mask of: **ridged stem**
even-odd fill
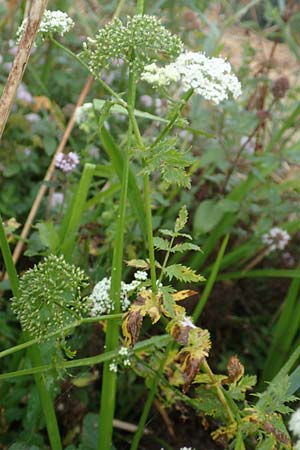
[[[62,447],[59,430],[54,408],[52,399],[47,389],[46,379],[44,374],[40,373],[41,374],[33,374],[38,391],[41,404],[45,419],[49,439],[52,450],[62,450]],[[0,245],[7,273],[8,273],[10,283],[12,291],[16,298],[19,294],[19,283],[17,273],[13,261],[10,249],[6,238],[1,215],[0,217]],[[28,351],[30,360],[34,366],[42,365],[42,359],[38,347],[33,347]]]
[[[120,203],[117,219],[117,227],[115,240],[112,267],[110,297],[114,305],[114,312],[119,313],[121,309],[120,300],[123,260],[124,235],[126,214],[126,209],[128,185],[130,150],[132,138],[132,126],[130,121],[128,131],[127,145],[125,151]],[[110,450],[112,444],[113,422],[114,416],[117,381],[117,373],[110,370],[110,361],[104,363],[101,393],[101,399],[99,419],[99,435],[98,450]],[[105,352],[109,352],[115,350],[118,346],[120,325],[116,322],[109,322],[107,326],[106,337],[105,343],[106,347]],[[135,78],[132,72],[129,75],[128,100],[129,105],[134,109],[135,95]]]

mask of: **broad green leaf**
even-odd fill
[[[194,230],[195,234],[203,234],[208,232],[212,230],[218,223],[224,215],[224,211],[218,207],[218,203],[214,200],[205,200],[200,204],[195,213],[193,225]]]

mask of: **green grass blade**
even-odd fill
[[[8,242],[6,238],[5,232],[1,215],[0,216],[0,246],[2,253],[6,270],[10,281],[10,286],[14,296],[17,297],[19,289],[19,284],[17,272],[13,261],[10,249]]]
[[[299,296],[300,280],[299,278],[294,278],[291,283],[288,292],[286,296],[280,316],[275,328],[272,344],[267,356],[267,360],[263,372],[263,379],[268,380],[272,379],[284,363],[291,348],[292,343],[298,328],[300,318],[299,315],[295,309],[297,309],[297,300]]]
[[[91,164],[85,164],[81,178],[75,194],[71,203],[69,210],[66,215],[67,219],[64,223],[60,233],[61,244],[60,249],[66,260],[69,260],[73,252],[76,240],[77,231],[78,231],[84,210],[87,197],[88,193],[92,180],[95,170],[95,165]]]
[[[214,286],[221,263],[229,240],[229,235],[226,235],[223,241],[214,264],[208,280],[205,286],[205,288],[199,301],[197,304],[193,313],[193,319],[195,324],[199,318],[204,307]]]
[[[241,271],[222,274],[218,275],[217,280],[229,280],[247,278],[261,278],[265,277],[278,278],[300,278],[300,270],[292,269],[258,269],[260,270]]]

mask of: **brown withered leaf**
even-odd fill
[[[170,333],[173,338],[180,344],[182,345],[186,345],[188,344],[189,336],[189,332],[190,328],[188,327],[180,326],[177,322],[172,328]]]
[[[203,357],[199,358],[194,357],[191,353],[187,352],[180,352],[179,355],[179,361],[181,364],[181,371],[182,371],[185,382],[183,386],[183,393],[186,393],[195,377],[198,373],[200,369],[200,365],[203,359]]]
[[[211,346],[210,335],[208,330],[204,330],[197,327],[195,328],[186,327],[189,333],[188,341],[188,345],[182,348],[177,357],[181,365],[180,368],[183,374],[185,381],[183,388],[183,392],[186,393],[190,385],[198,373],[200,369],[200,365],[204,358],[208,356],[208,353]]]
[[[129,347],[133,347],[138,340],[142,324],[143,318],[139,311],[129,311],[122,317],[124,317],[122,325],[122,330],[125,340],[125,345]]]
[[[243,376],[244,374],[244,367],[237,356],[238,355],[235,355],[229,358],[227,365],[228,377],[224,380],[223,381],[224,384],[230,384],[238,382]]]
[[[160,294],[155,296],[151,291],[147,290],[142,290],[139,294],[135,302],[131,306],[128,311],[124,316],[122,327],[126,345],[133,347],[138,339],[144,315],[149,315],[153,324],[157,322],[160,318],[162,310],[161,305],[161,300],[162,298]]]
[[[172,295],[174,301],[180,301],[185,300],[185,299],[198,294],[198,292],[193,290],[182,290],[177,292],[173,294]]]
[[[267,421],[263,424],[262,428],[267,432],[272,434],[276,439],[278,441],[286,445],[291,443],[290,442],[290,441],[287,435],[288,434],[286,434],[280,430],[276,429],[274,425],[269,421]]]

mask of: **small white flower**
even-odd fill
[[[117,363],[115,362],[113,362],[109,364],[109,370],[112,372],[117,373],[118,369]]]
[[[129,352],[128,348],[123,346],[119,349],[119,350],[118,354],[122,356],[127,356]]]
[[[70,152],[66,154],[65,154],[61,152],[56,155],[55,160],[55,166],[63,171],[63,172],[68,173],[73,171],[79,163],[79,156],[74,152]]]
[[[123,362],[124,366],[126,367],[131,366],[131,361],[129,359],[125,359]]]
[[[191,317],[187,316],[185,317],[184,318],[184,319],[180,321],[180,324],[186,327],[194,328],[198,328],[193,324]]]
[[[300,408],[293,412],[288,423],[288,427],[291,432],[297,437],[300,438]]]
[[[268,246],[270,251],[281,250],[283,250],[286,246],[291,238],[289,234],[284,230],[278,227],[273,227],[270,231],[262,236],[262,242]]]
[[[148,275],[147,272],[139,270],[135,272],[134,277],[135,279],[139,281],[143,281],[147,280]]]

